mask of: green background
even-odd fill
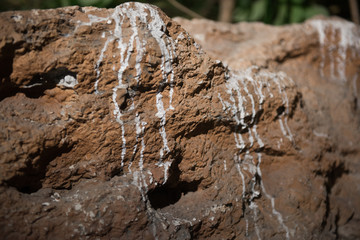
[[[236,0],[232,15],[232,22],[249,21],[259,21],[271,24],[278,25],[301,22],[316,15],[336,15],[346,19],[350,20],[349,8],[348,1],[344,0],[332,0],[328,1],[316,0]],[[56,8],[73,5],[86,6],[92,6],[108,8],[112,8],[127,1],[119,0],[0,0],[0,11],[17,10]],[[215,20],[218,18],[219,6],[219,0],[177,0],[183,5],[201,15],[209,19]],[[190,17],[177,9],[166,0],[155,0],[141,1],[137,2],[144,2],[153,4],[159,6],[168,15],[172,17],[177,16]]]

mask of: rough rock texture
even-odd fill
[[[359,175],[359,107],[358,94],[360,58],[359,29],[350,23],[335,19],[313,20],[301,25],[274,27],[257,24],[227,25],[205,21],[171,20],[155,7],[137,3],[126,3],[114,9],[83,8],[75,7],[36,11],[0,13],[0,113],[0,184],[0,232],[4,239],[303,239],[359,239],[360,202]],[[181,23],[203,47],[202,49],[177,22]]]
[[[198,20],[189,21],[184,19],[175,19],[187,30],[192,34],[197,42],[203,46],[204,50],[216,59],[220,59],[232,69],[241,69],[254,65],[273,71],[283,71],[293,79],[302,97],[302,109],[306,115],[308,125],[311,129],[311,136],[304,135],[300,132],[292,132],[300,137],[304,143],[296,142],[297,146],[301,149],[300,153],[315,164],[314,175],[311,181],[323,178],[325,191],[325,215],[321,227],[327,234],[325,238],[356,239],[360,238],[359,224],[360,220],[360,157],[359,132],[360,117],[360,28],[352,23],[336,18],[317,18],[308,21],[303,24],[280,27],[269,26],[259,23],[240,23],[235,25],[216,23],[210,21]],[[311,149],[305,149],[306,143],[313,145]]]

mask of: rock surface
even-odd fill
[[[325,238],[355,239],[360,238],[360,232],[357,226],[360,220],[359,212],[360,208],[359,142],[360,106],[360,28],[352,23],[336,18],[317,18],[309,20],[303,24],[280,27],[269,26],[259,23],[241,23],[232,25],[200,20],[189,21],[184,19],[176,19],[195,39],[209,55],[216,59],[220,59],[232,69],[241,69],[254,65],[274,72],[283,71],[293,79],[302,97],[302,109],[305,113],[307,122],[311,130],[311,137],[304,135],[298,131],[293,133],[318,149],[305,150],[306,143],[296,142],[302,153],[317,166],[313,170],[314,175],[311,182],[320,177],[324,179],[326,213],[320,228],[328,232]]]
[[[359,29],[350,23],[335,19],[315,19],[301,25],[275,27],[254,23],[230,25],[198,20],[170,19],[155,6],[129,2],[112,9],[70,7],[59,9],[0,13],[0,101],[0,157],[0,231],[4,239],[304,239],[359,239],[360,204],[359,173],[359,78],[360,58]],[[199,46],[178,23],[193,35]]]

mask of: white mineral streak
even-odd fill
[[[166,26],[156,10],[152,8],[149,8],[150,15],[152,19],[149,23],[152,35],[157,42],[162,55],[161,72],[162,70],[163,84],[168,82],[169,75],[170,77],[169,107],[166,109],[164,108],[162,89],[159,89],[156,95],[156,106],[158,111],[156,115],[160,120],[160,125],[159,132],[162,138],[163,146],[160,150],[160,158],[159,165],[166,167],[167,165],[161,164],[163,159],[164,154],[170,152],[166,135],[165,124],[166,126],[166,113],[169,109],[173,109],[172,105],[173,87],[173,81],[174,75],[172,65],[174,55],[173,50],[173,40],[165,35],[164,33]],[[165,175],[168,169],[164,169],[165,173],[163,174]]]
[[[143,25],[150,31],[150,33],[157,43],[162,55],[161,69],[163,80],[162,84],[166,84],[170,86],[168,108],[164,107],[162,91],[164,89],[159,89],[156,95],[156,103],[157,111],[156,115],[160,120],[160,125],[159,132],[164,146],[160,150],[160,159],[159,164],[164,167],[164,178],[167,179],[167,175],[169,163],[162,164],[164,154],[170,152],[167,139],[165,127],[166,123],[166,111],[174,109],[172,105],[174,77],[172,63],[175,56],[175,44],[172,39],[164,34],[166,26],[156,10],[149,5],[136,3],[131,3],[135,6],[130,8],[130,4],[126,3],[116,8],[111,16],[107,17],[100,17],[89,14],[88,16],[89,22],[79,22],[75,30],[81,26],[90,26],[96,23],[104,23],[108,24],[115,23],[115,28],[113,33],[109,31],[110,35],[107,38],[102,48],[98,59],[95,66],[96,75],[95,90],[95,94],[100,94],[99,87],[99,81],[101,77],[101,72],[100,68],[110,43],[116,44],[119,50],[120,62],[117,74],[118,84],[113,89],[112,99],[114,104],[114,115],[116,120],[121,126],[122,151],[121,154],[121,164],[123,167],[127,146],[126,148],[125,128],[123,120],[123,113],[117,101],[118,89],[129,89],[128,83],[124,81],[123,76],[124,72],[129,68],[129,61],[136,48],[135,64],[136,76],[134,77],[137,83],[139,83],[141,74],[141,62],[145,53],[146,39],[140,36],[138,30],[138,26]],[[122,26],[126,20],[129,20],[130,26],[132,32],[127,42],[125,40],[127,36],[123,36]],[[139,139],[138,131],[137,129],[136,143],[133,150],[133,158],[138,149]],[[130,95],[132,102],[129,111],[135,109],[132,93]],[[135,127],[139,129],[138,115],[135,118]],[[101,36],[106,39],[106,34],[104,31]],[[131,172],[132,159],[128,167]],[[148,22],[148,15],[151,17]],[[113,67],[114,72],[116,67]]]
[[[131,29],[132,29],[135,38],[137,51],[136,60],[135,64],[136,74],[135,78],[138,84],[141,74],[141,66],[140,64],[142,60],[145,50],[146,40],[140,41],[138,30],[137,19],[139,19],[140,23],[146,23],[146,19],[147,15],[144,8],[141,7],[136,10],[132,9],[128,9],[125,13],[130,20]]]
[[[275,199],[269,194],[268,194],[262,181],[260,181],[262,191],[267,198],[271,201],[272,211],[272,212],[277,218],[279,222],[283,228],[286,232],[286,238],[289,239],[290,237],[290,232],[288,228],[284,223],[282,215],[276,210],[275,205]],[[261,161],[261,155],[262,154],[258,153],[258,157],[257,172],[258,173],[261,178],[262,176],[262,175],[260,167]]]
[[[158,165],[158,166],[163,167],[164,167],[164,180],[163,184],[165,184],[167,182],[168,178],[168,173],[169,167],[170,167],[172,163],[171,161],[166,161],[168,162],[163,162],[159,164]]]
[[[162,138],[163,143],[163,147],[160,150],[160,161],[163,159],[164,151],[166,151],[166,153],[170,152],[168,145],[166,134],[165,126],[166,122],[166,111],[165,111],[162,99],[162,93],[160,92],[159,91],[156,95],[156,106],[158,111],[156,114],[157,117],[160,118],[160,125],[159,132]]]
[[[78,28],[82,26],[92,26],[92,24],[97,23],[103,22],[108,20],[110,18],[106,17],[99,17],[91,14],[87,14],[89,15],[87,16],[89,20],[88,22],[84,22],[80,21],[76,22],[78,23],[75,28],[74,32],[77,32]]]
[[[104,54],[107,49],[108,45],[110,42],[115,40],[111,37],[109,37],[105,42],[105,43],[100,53],[100,55],[95,67],[96,72],[97,76],[96,75],[96,80],[94,88],[95,88],[95,93],[97,94],[101,93],[98,90],[98,86],[100,75],[101,74],[100,69],[99,69],[104,57]],[[115,70],[114,68],[113,70]]]
[[[145,125],[148,123],[144,122],[141,122],[141,132],[142,136],[141,145],[140,153],[139,168],[142,172],[143,171],[143,167],[144,153],[145,148],[144,135]],[[150,184],[152,181],[152,177],[150,173]]]
[[[134,67],[136,71],[135,79],[139,84],[141,73],[141,63],[145,52],[146,40],[140,38],[137,26],[143,23],[157,43],[162,55],[161,62],[162,82],[156,95],[156,105],[157,111],[156,115],[160,120],[159,132],[163,145],[159,152],[160,156],[159,166],[164,168],[164,184],[168,179],[168,171],[172,161],[163,162],[164,154],[170,152],[166,134],[166,112],[173,109],[172,103],[174,82],[174,76],[172,64],[175,56],[175,44],[173,40],[164,34],[166,27],[157,11],[147,4],[131,3],[136,7],[130,8],[130,4],[126,3],[115,9],[113,14],[107,18],[89,15],[89,22],[79,23],[78,27],[85,25],[90,26],[94,23],[105,22],[110,24],[114,21],[115,28],[113,33],[109,31],[110,35],[105,42],[95,66],[96,74],[95,93],[99,94],[98,86],[101,75],[100,67],[110,43],[116,44],[119,51],[120,60],[117,75],[118,84],[113,88],[112,98],[114,105],[114,114],[116,121],[120,124],[122,132],[121,136],[122,142],[121,165],[124,165],[126,150],[125,128],[123,120],[123,113],[117,102],[117,93],[119,89],[129,89],[128,83],[123,81],[123,73],[130,67]],[[285,107],[284,115],[285,119],[283,124],[282,117],[280,126],[285,136],[292,140],[292,135],[287,125],[288,101],[285,89],[281,81],[281,76],[275,75],[263,75],[256,82],[252,76],[253,67],[242,72],[228,76],[226,86],[227,100],[218,94],[223,110],[231,114],[238,128],[234,132],[235,142],[238,152],[234,157],[234,162],[242,181],[242,199],[246,197],[246,183],[243,171],[247,171],[252,175],[249,207],[253,212],[255,231],[260,240],[260,232],[256,223],[258,219],[258,207],[254,201],[261,195],[255,188],[257,184],[261,184],[260,189],[271,202],[272,212],[286,232],[286,237],[289,238],[289,230],[284,223],[282,215],[275,208],[275,199],[267,193],[262,180],[257,179],[258,175],[261,179],[261,156],[260,152],[264,145],[257,131],[256,124],[256,112],[260,110],[266,98],[262,88],[266,88],[269,96],[273,97],[269,87],[270,83],[261,80],[261,78],[267,77],[278,85]],[[150,208],[146,193],[148,186],[145,175],[149,175],[150,185],[153,180],[151,172],[144,170],[144,151],[145,147],[144,134],[146,122],[142,121],[137,112],[134,120],[136,131],[136,137],[132,155],[134,155],[129,165],[129,171],[140,145],[140,156],[138,170],[133,172],[133,184],[137,186],[141,193],[143,199],[147,204],[147,212],[161,221],[162,217]],[[126,43],[123,35],[122,28],[125,19],[129,19],[132,34]],[[165,108],[163,99],[163,91],[169,85],[169,100]],[[255,143],[257,144],[257,163],[256,165],[250,149]],[[129,66],[130,57],[135,51],[136,46],[135,66]],[[241,134],[248,133],[248,138],[246,142]],[[253,88],[257,102],[248,87]],[[250,121],[244,122],[245,117],[249,117]],[[239,155],[245,151],[244,159]],[[177,40],[181,40],[183,36],[179,35]],[[248,219],[247,223],[246,232],[248,232]],[[153,223],[155,233],[157,228]],[[226,161],[224,167],[226,172]],[[103,32],[102,36],[107,37]],[[166,226],[162,223],[165,230]]]
[[[248,223],[248,219],[244,220],[246,221],[246,225],[245,236],[248,237],[249,235],[248,230],[249,224]]]
[[[340,82],[344,83],[347,79],[346,74],[346,61],[348,58],[348,49],[354,57],[356,54],[360,54],[353,49],[360,50],[360,43],[359,38],[360,36],[358,26],[350,22],[345,21],[333,20],[322,20],[318,19],[309,21],[310,25],[317,30],[319,38],[319,42],[322,48],[321,53],[320,72],[321,76],[324,76],[324,71],[325,61],[330,61],[329,64],[330,79]]]
[[[164,168],[164,180],[163,184],[167,183],[168,175],[168,170],[171,165],[171,161],[163,162],[164,154],[169,153],[170,151],[168,144],[165,127],[166,123],[166,111],[174,109],[172,105],[173,92],[174,76],[172,64],[175,56],[175,44],[172,38],[166,36],[164,33],[166,26],[156,10],[152,8],[148,8],[150,15],[152,19],[149,24],[151,30],[151,34],[157,42],[161,52],[161,69],[163,80],[162,84],[168,83],[170,88],[169,93],[169,99],[168,108],[165,109],[163,101],[162,89],[159,88],[156,97],[156,103],[157,111],[156,115],[160,120],[160,125],[159,132],[162,138],[163,146],[160,150],[160,159],[157,165]]]
[[[264,147],[264,143],[263,142],[259,136],[256,129],[257,127],[255,124],[252,129],[253,132],[255,136],[256,140],[259,145],[260,148],[263,148]]]
[[[273,79],[278,88],[279,93],[282,97],[283,104],[285,108],[285,111],[280,115],[278,119],[281,130],[284,136],[289,139],[293,144],[294,142],[293,136],[287,123],[287,117],[290,113],[288,96],[287,95],[286,90],[285,92],[286,87],[284,82],[286,77],[289,79],[291,79],[282,72],[280,72],[276,74],[273,73],[267,74],[269,78]],[[284,123],[283,120],[283,116],[284,118]]]
[[[95,90],[95,94],[102,94],[99,90],[99,81],[101,78],[101,66],[110,45],[117,46],[119,53],[109,53],[114,58],[119,57],[119,67],[112,66],[113,71],[117,71],[117,84],[112,90],[112,101],[114,105],[114,114],[116,121],[120,124],[121,128],[122,149],[121,154],[121,164],[123,167],[127,148],[125,136],[125,127],[123,119],[124,111],[121,110],[117,100],[118,90],[125,89],[129,94],[132,102],[130,106],[126,111],[130,112],[135,109],[134,97],[134,93],[129,91],[129,84],[124,77],[124,73],[127,69],[132,68],[136,71],[134,78],[139,85],[141,79],[141,65],[146,49],[147,42],[145,37],[139,34],[139,27],[147,29],[157,43],[162,55],[161,63],[162,81],[156,95],[156,103],[157,111],[156,115],[160,120],[160,126],[159,131],[163,144],[160,150],[160,160],[158,165],[164,168],[164,183],[166,183],[168,176],[168,170],[172,163],[171,161],[163,162],[163,158],[164,154],[170,152],[167,139],[165,127],[166,123],[166,112],[174,109],[172,105],[172,100],[174,92],[174,76],[172,64],[175,56],[175,43],[171,38],[164,34],[166,26],[156,10],[150,5],[138,3],[126,3],[115,8],[114,12],[109,17],[105,18],[89,15],[89,22],[83,23],[79,22],[77,28],[84,25],[89,26],[95,23],[103,23],[110,24],[114,23],[115,29],[112,31],[102,33],[101,37],[106,39],[95,66],[96,75]],[[147,214],[155,221],[152,223],[154,237],[156,240],[156,224],[155,220],[160,222],[161,226],[165,229],[164,218],[151,208],[147,195],[148,185],[153,183],[153,178],[152,173],[144,168],[144,158],[145,142],[144,135],[146,122],[141,119],[141,115],[137,112],[134,118],[134,123],[136,131],[135,144],[133,147],[132,156],[128,168],[133,177],[133,183],[139,190],[143,200],[146,204]],[[163,100],[163,91],[169,85],[169,99],[165,108]],[[123,25],[129,24],[131,31],[131,35],[126,34],[122,31]],[[134,161],[139,152],[138,169],[131,169],[134,165]],[[130,66],[130,60],[135,58],[135,62],[134,66]]]
[[[246,197],[245,196],[246,191],[245,184],[245,178],[243,173],[242,172],[240,164],[241,164],[241,160],[240,156],[236,156],[234,157],[235,161],[236,167],[242,180],[242,198]]]
[[[253,218],[254,222],[256,223],[258,219],[257,212],[258,207],[256,203],[255,202],[251,202],[249,206],[249,208],[253,210],[254,213]],[[259,227],[255,224],[255,231],[258,239],[261,239]]]
[[[141,138],[140,159],[138,165],[138,171],[133,172],[133,184],[138,187],[138,188],[141,193],[143,201],[148,201],[146,193],[148,188],[148,185],[146,181],[146,177],[144,173],[147,173],[150,177],[150,184],[152,181],[151,171],[149,174],[149,171],[145,172],[144,169],[144,158],[143,154],[145,149],[144,135],[145,127],[147,123],[143,121],[141,121],[140,116],[137,112],[135,120],[136,124],[136,136],[137,134],[136,146],[134,146],[134,156],[136,153],[137,149],[138,139]],[[131,169],[128,170],[131,172]]]
[[[329,137],[328,134],[322,133],[320,133],[315,130],[313,130],[313,134],[318,137],[324,138],[328,138]]]
[[[118,46],[117,46],[120,51],[120,67],[117,76],[118,80],[118,84],[113,90],[112,100],[114,104],[114,110],[113,112],[115,116],[116,120],[121,126],[122,136],[121,134],[122,141],[121,164],[123,167],[126,151],[125,127],[122,119],[122,115],[123,115],[117,102],[117,91],[122,88],[122,89],[126,89],[127,85],[123,83],[122,79],[123,77],[123,73],[128,66],[130,57],[130,51],[134,49],[131,40],[129,46],[123,42],[122,28],[121,26],[124,19],[121,8],[117,7],[114,11],[112,18],[114,19],[115,23],[114,35],[117,40]],[[125,57],[126,48],[128,48],[127,55]],[[132,34],[131,38],[134,38],[134,34]]]
[[[287,123],[287,117],[289,113],[289,103],[285,89],[285,74],[281,73],[274,74],[261,71],[257,73],[258,77],[254,79],[253,74],[253,70],[257,70],[255,66],[240,72],[232,73],[227,80],[226,87],[227,98],[222,97],[218,92],[218,97],[222,105],[224,111],[231,114],[238,127],[234,132],[235,145],[238,150],[234,157],[235,166],[241,178],[242,184],[242,195],[243,201],[245,201],[246,191],[249,191],[249,209],[253,212],[254,228],[258,239],[261,239],[259,226],[257,226],[258,216],[258,206],[255,201],[261,196],[260,191],[264,193],[264,195],[271,203],[272,215],[275,216],[281,227],[285,230],[287,239],[290,239],[289,229],[284,223],[283,216],[275,209],[275,200],[271,195],[267,193],[263,183],[260,166],[261,162],[261,149],[265,146],[257,131],[256,113],[262,109],[262,105],[265,100],[265,94],[262,89],[267,88],[267,95],[272,99],[271,85],[277,86],[285,108],[284,112],[280,118],[280,127],[284,135],[292,142],[293,138]],[[252,177],[250,183],[250,189],[247,190],[244,171],[247,171]],[[245,216],[246,226],[246,234],[248,237],[248,227],[249,221]],[[255,151],[249,151],[253,145],[257,147]],[[246,142],[242,135],[246,133],[248,134]],[[251,120],[244,121],[245,116]],[[285,115],[284,124],[281,122]],[[252,154],[256,154],[255,158]],[[253,97],[252,91],[255,95]],[[256,157],[257,163],[255,161]],[[255,187],[261,185],[257,188]]]
[[[142,128],[140,127],[141,123],[140,121],[140,117],[138,113],[137,112],[134,120],[135,122],[136,132],[135,143],[132,156],[129,163],[128,168],[129,172],[131,172],[131,168],[132,164],[137,152],[138,143],[140,135],[142,132]]]

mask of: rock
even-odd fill
[[[309,20],[303,24],[278,27],[255,23],[225,24],[202,20],[189,20],[178,18],[176,20],[189,32],[211,57],[221,60],[232,69],[242,69],[255,65],[274,72],[283,71],[295,81],[298,90],[301,94],[302,106],[315,139],[311,139],[308,144],[313,144],[318,147],[320,152],[311,150],[306,153],[299,142],[297,144],[307,156],[315,161],[317,166],[315,171],[316,177],[322,176],[325,180],[326,196],[326,216],[321,226],[341,239],[350,239],[359,238],[360,232],[353,226],[359,224],[359,188],[354,191],[344,190],[345,185],[357,185],[358,180],[359,158],[359,129],[360,83],[359,68],[360,46],[360,28],[352,23],[336,18],[317,18]],[[326,238],[334,237],[325,234]],[[339,212],[348,212],[343,214]]]
[[[313,20],[302,25],[274,27],[257,24],[223,25],[218,23],[171,19],[154,6],[137,3],[126,3],[114,9],[106,9],[71,7],[58,9],[0,13],[0,76],[1,110],[0,184],[0,231],[5,239],[235,239],[247,237],[251,239],[315,239],[356,238],[360,236],[357,226],[359,219],[359,190],[350,189],[358,180],[359,126],[357,95],[359,57],[357,40],[342,40],[345,29],[358,39],[359,30],[349,23],[338,20]],[[212,48],[209,41],[219,32],[223,37]],[[182,24],[202,46],[198,45],[177,22]],[[210,33],[203,41],[196,34]],[[193,32],[192,27],[201,26],[198,33]],[[271,33],[271,37],[264,38],[264,33]]]

